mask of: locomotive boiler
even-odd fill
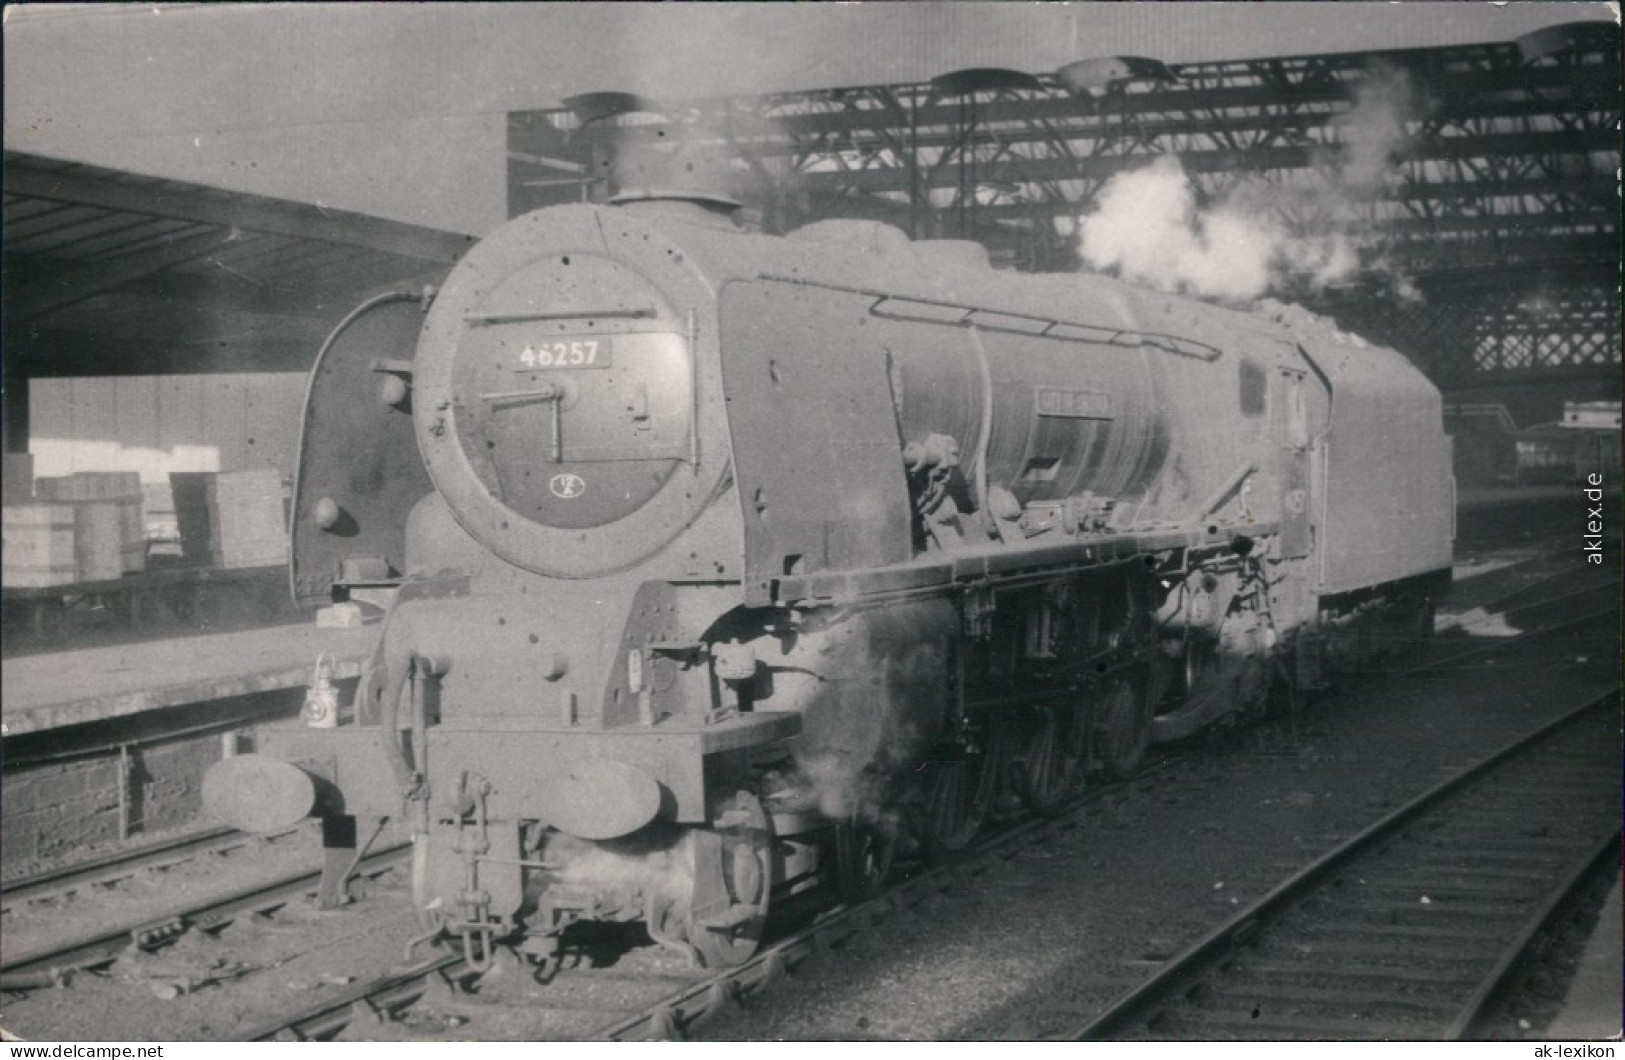
[[[832,882],[849,898],[872,891],[898,849],[936,857],[966,846],[990,813],[1055,811],[1094,775],[1129,775],[1152,741],[1177,739],[1320,684],[1341,660],[1431,629],[1431,602],[1448,583],[1453,519],[1451,461],[1437,393],[1405,359],[1284,306],[1237,312],[1088,275],[997,272],[974,243],[911,240],[883,223],[825,220],[781,238],[741,231],[724,199],[648,191],[609,205],[557,206],[513,220],[473,247],[435,291],[370,299],[335,331],[313,372],[294,503],[294,590],[305,602],[358,601],[386,609],[376,651],[337,727],[267,729],[254,750],[216,765],[204,785],[207,805],[229,823],[261,828],[316,813],[338,847],[353,817],[404,818],[415,840],[413,902],[431,930],[460,940],[477,962],[504,944],[545,961],[576,921],[642,921],[656,940],[718,967],[750,956],[775,901]]]

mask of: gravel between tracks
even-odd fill
[[[708,1039],[1030,1039],[1076,1026],[1165,959],[1187,946],[1292,871],[1446,776],[1618,680],[1619,626],[1614,620],[1537,641],[1513,659],[1456,673],[1368,686],[1309,708],[1296,726],[1222,736],[1201,748],[1171,778],[1091,811],[1085,826],[1061,842],[1007,860],[981,878],[969,879],[924,918],[888,921],[867,946],[821,955],[792,985],[780,987],[743,1011],[708,1024],[696,1033]],[[1470,643],[1456,636],[1439,644],[1441,653]]]
[[[1281,878],[1417,792],[1557,712],[1584,688],[1600,689],[1618,677],[1618,622],[1546,640],[1514,661],[1463,674],[1370,686],[1308,708],[1297,724],[1219,736],[1199,744],[1172,772],[1088,808],[1082,828],[963,879],[919,915],[892,919],[865,942],[822,955],[747,1009],[706,1025],[697,1033],[714,1038],[875,1039],[1032,1038],[1071,1027]],[[218,948],[202,940],[172,955],[206,965],[252,964],[257,974],[166,1001],[155,1000],[136,962],[124,962],[107,978],[83,978],[71,989],[7,998],[0,1024],[34,1039],[231,1040],[271,1016],[396,964],[409,926],[401,913],[399,879],[386,881],[373,901],[332,914],[296,909],[280,923],[228,928]],[[468,1007],[440,1026],[389,1027],[387,1036],[535,1039],[538,1026],[503,1007]],[[1481,605],[1561,569],[1562,558],[1498,568],[1471,580],[1466,604]],[[515,1000],[537,1008],[575,1001],[526,985]],[[1458,632],[1438,645],[1442,653],[1474,643]]]
[[[312,821],[310,827],[264,840],[248,837],[220,851],[204,850],[176,863],[141,868],[103,882],[85,882],[17,902],[7,897],[3,919],[4,937],[3,952],[7,959],[71,937],[80,937],[129,923],[161,919],[171,909],[310,868],[320,857],[319,834]]]
[[[96,974],[76,973],[68,987],[5,995],[0,1027],[27,1040],[236,1040],[260,1022],[324,990],[336,990],[399,961],[402,942],[413,930],[405,905],[405,872],[397,865],[351,887],[368,898],[343,909],[324,913],[298,901],[283,906],[270,918],[241,917],[213,934],[191,930],[175,944],[147,955],[129,952]],[[319,858],[319,839],[313,832],[287,848],[213,865],[202,859],[152,877],[141,876],[112,895],[86,895],[53,910],[38,910],[27,920],[28,934],[7,932],[5,946],[8,955],[47,939],[88,934],[97,929],[157,916],[159,912],[311,867]],[[155,992],[189,977],[197,986],[168,999]]]

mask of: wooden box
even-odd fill
[[[139,477],[135,472],[80,472],[68,476],[38,479],[35,491],[41,499],[76,504],[113,504],[117,506],[119,571],[109,576],[115,578],[126,572],[145,569],[146,541],[143,493]],[[107,565],[102,558],[105,512],[79,515],[82,525],[94,527],[83,532],[91,534],[92,540],[79,545],[82,562],[81,580],[102,580],[101,574],[93,578],[84,573],[85,568],[105,572]]]
[[[3,482],[0,482],[0,502],[9,505],[34,503],[34,459],[31,454],[21,453],[5,453],[3,459]]]
[[[272,469],[217,474],[214,480],[210,508],[210,526],[214,564],[226,568],[249,567],[285,564],[288,559],[288,539],[281,474]]]
[[[78,581],[89,582],[116,580],[124,574],[125,532],[124,505],[119,502],[79,501],[69,505],[74,515],[74,548]]]
[[[185,561],[229,568],[281,565],[288,561],[288,541],[282,480],[279,471],[270,469],[253,471],[210,473],[171,473],[170,480],[176,521]]]
[[[210,564],[213,544],[210,522],[210,499],[215,472],[171,472],[169,478],[173,508],[184,561],[189,564],[205,565]]]

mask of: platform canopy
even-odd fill
[[[329,208],[8,151],[4,156],[3,262],[6,378],[306,369],[327,332],[361,297],[378,288],[435,281],[473,241],[472,237]]]

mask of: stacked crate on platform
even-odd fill
[[[39,588],[71,584],[79,579],[75,550],[75,511],[72,505],[31,503],[4,505],[0,512],[3,516],[0,540],[3,544],[3,568],[0,572],[0,585],[21,588]]]
[[[125,570],[126,527],[121,503],[78,500],[71,505],[74,512],[74,540],[78,582],[108,581],[121,578]]]
[[[34,459],[31,454],[21,453],[5,453],[3,459],[3,482],[0,482],[0,501],[7,505],[26,504],[33,502]]]
[[[183,557],[189,562],[199,562],[225,568],[235,568],[279,565],[287,562],[288,546],[281,474],[273,469],[251,471],[211,473],[171,473],[170,480]]]
[[[37,479],[34,490],[40,499],[70,505],[75,509],[75,533],[80,582],[115,579],[128,572],[145,569],[146,539],[142,490],[138,474],[132,472],[81,472],[62,477]]]
[[[222,567],[233,568],[286,564],[288,557],[288,541],[281,474],[273,469],[219,473],[215,478],[213,503],[210,512],[215,564]]]
[[[145,526],[145,534],[149,542],[177,542],[179,537],[175,502],[170,482],[165,481],[153,483],[142,483]]]
[[[170,472],[169,477],[172,501],[183,559],[187,564],[206,565],[212,562],[213,543],[210,525],[210,500],[215,472]]]

